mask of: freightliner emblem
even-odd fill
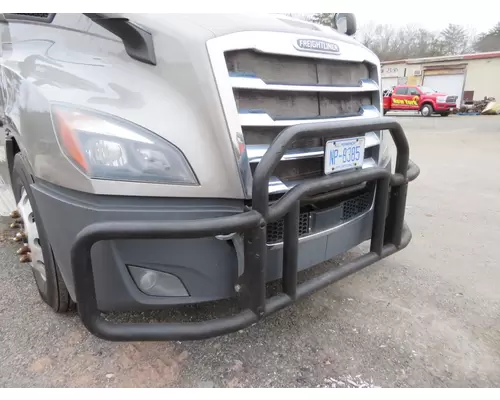
[[[319,52],[335,54],[339,54],[340,53],[338,44],[333,43],[322,40],[310,39],[298,39],[295,44],[295,47],[299,50]]]

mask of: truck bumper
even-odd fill
[[[435,110],[433,111],[438,112],[450,112],[457,108],[457,107],[455,103],[436,103]]]
[[[92,248],[92,261],[98,309],[103,312],[142,311],[232,298],[236,296],[235,287],[238,277],[244,272],[244,252],[243,233],[221,237],[138,239],[117,238],[99,241]],[[244,200],[127,197],[107,196],[79,193],[39,181],[32,188],[38,208],[43,216],[43,224],[63,278],[72,298],[77,301],[75,290],[75,280],[71,266],[71,248],[78,233],[89,225],[106,222],[112,224],[116,223],[133,222],[147,226],[152,223],[168,224],[173,222],[181,224],[185,221],[215,219],[242,214],[246,209]],[[370,239],[373,216],[374,184],[370,186],[330,201],[324,206],[311,208],[303,204],[299,228],[298,271],[305,270],[332,258]],[[268,224],[267,233],[266,255],[267,259],[266,281],[270,282],[282,278],[283,250],[283,219]],[[162,281],[152,288],[147,288],[147,278],[144,274],[161,276]],[[390,172],[390,163],[383,166]]]
[[[96,336],[113,341],[193,340],[207,338],[233,332],[248,326],[305,296],[402,249],[410,242],[411,234],[404,221],[404,216],[408,183],[419,175],[418,167],[409,160],[408,142],[399,123],[389,117],[356,121],[341,121],[298,125],[285,129],[269,148],[254,172],[251,208],[243,209],[242,204],[229,203],[216,211],[217,215],[194,216],[191,220],[181,219],[160,220],[149,217],[143,220],[116,215],[112,220],[94,218],[76,233],[76,239],[71,244],[71,278],[81,319],[88,330]],[[243,311],[236,315],[203,322],[173,323],[114,323],[103,318],[100,313],[107,308],[134,309],[137,304],[153,308],[167,305],[169,299],[141,294],[130,278],[115,279],[121,274],[126,274],[126,267],[116,273],[103,273],[108,262],[117,269],[129,263],[108,258],[112,255],[123,257],[127,243],[144,239],[146,244],[161,240],[197,240],[199,248],[192,257],[204,255],[205,243],[213,252],[214,246],[221,246],[217,253],[220,261],[210,257],[205,270],[197,271],[206,281],[195,276],[190,282],[200,281],[200,287],[194,291],[198,295],[175,299],[169,304],[182,304],[206,301],[238,294]],[[268,181],[286,150],[295,140],[310,136],[327,135],[361,134],[373,130],[389,130],[397,147],[395,175],[388,168],[378,167],[330,175],[300,184],[274,203],[269,204]],[[364,183],[376,183],[373,207],[361,217],[331,232],[338,244],[331,248],[331,255],[323,251],[316,261],[314,255],[304,260],[315,249],[307,245],[318,241],[299,240],[300,202],[309,196],[326,193],[342,196],[352,188]],[[299,285],[297,285],[297,270],[332,257],[371,237],[370,251],[358,258]],[[280,218],[284,219],[284,234],[278,257],[274,259],[267,243],[267,227]],[[218,268],[229,260],[234,261],[235,250],[228,247],[228,242],[216,239],[222,235],[236,236],[241,237],[240,272],[237,263],[230,269]],[[266,299],[266,281],[282,276],[283,292]],[[36,187],[35,194],[43,216],[48,207],[47,192]],[[218,290],[203,292],[202,288],[211,287],[207,282],[224,281]],[[91,204],[87,204],[90,215],[97,215]],[[176,251],[172,251],[170,264],[175,264]],[[121,285],[125,287],[123,294],[113,288]],[[53,229],[48,229],[49,238],[52,242]],[[112,248],[105,249],[106,242],[113,243]],[[63,251],[55,244],[55,253]],[[283,263],[275,269],[277,260]],[[184,282],[190,281],[186,274]]]

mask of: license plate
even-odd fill
[[[324,170],[325,174],[329,174],[340,171],[362,167],[364,157],[365,141],[365,137],[355,137],[357,138],[352,138],[331,140],[327,142],[325,147]]]

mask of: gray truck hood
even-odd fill
[[[363,47],[361,44],[351,37],[341,34],[333,30],[322,30],[315,25],[307,22],[296,19],[289,19],[280,15],[270,14],[124,14],[128,19],[146,27],[153,25],[156,30],[163,24],[166,30],[170,30],[175,26],[186,31],[186,35],[191,36],[200,36],[200,39],[204,40],[233,33],[247,31],[259,31],[280,32],[310,35],[334,40],[356,45]],[[185,23],[179,24],[181,20]],[[171,23],[175,21],[175,25]]]

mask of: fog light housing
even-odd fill
[[[135,283],[140,290],[147,295],[163,297],[189,297],[189,294],[186,288],[180,279],[176,276],[169,273],[159,271],[146,268],[129,265],[127,267]]]

